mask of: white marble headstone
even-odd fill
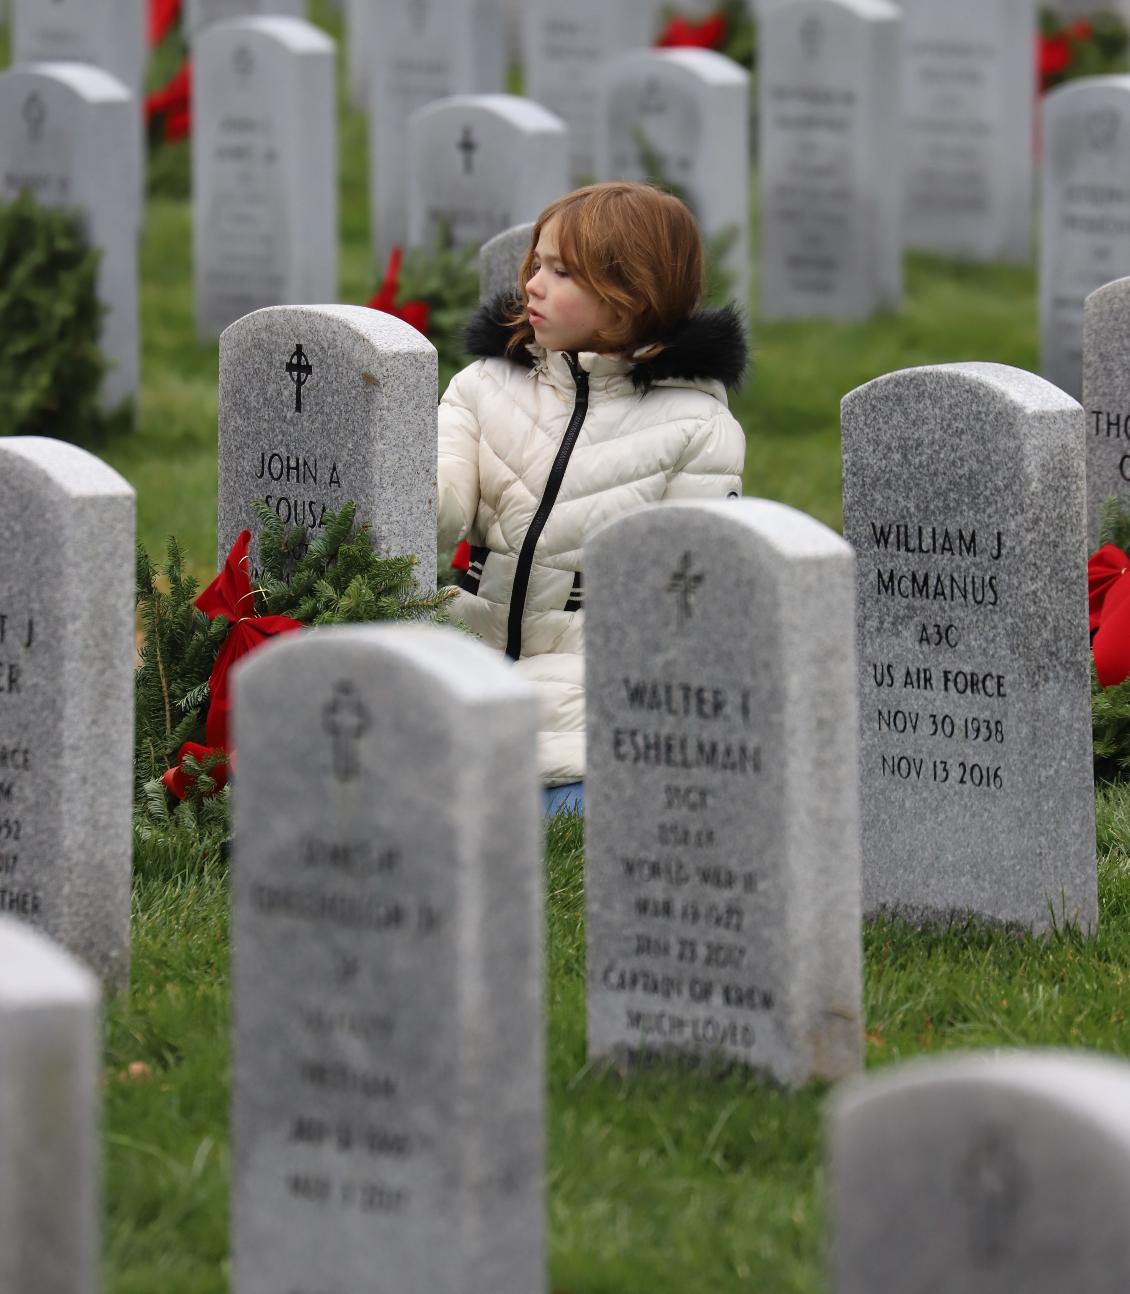
[[[111,74],[91,65],[75,63],[26,64],[0,73],[0,196],[10,200],[27,188],[44,206],[74,208],[81,213],[90,243],[101,251],[97,293],[108,309],[102,325],[101,346],[112,366],[103,383],[102,400],[108,408],[136,395],[139,381],[138,291],[138,201],[139,189],[136,105],[124,84]]]
[[[409,123],[409,245],[431,247],[441,240],[457,247],[478,247],[499,233],[519,223],[534,220],[544,208],[568,190],[567,135],[564,123],[536,103],[511,95],[473,95],[445,99],[415,113]]]
[[[774,501],[742,500],[660,503],[609,523],[586,543],[586,870],[589,1054],[642,1064],[659,1055],[743,1063],[790,1085],[856,1073],[862,1062],[858,753],[853,633],[854,559],[848,544],[816,520]]]
[[[369,118],[371,236],[379,267],[383,267],[392,248],[404,245],[408,237],[409,119],[420,109],[440,99],[457,95],[502,93],[506,72],[503,0],[374,0],[373,34],[369,38],[370,55],[368,108]]]
[[[1103,505],[1113,496],[1125,502],[1130,486],[1130,372],[1126,359],[1130,352],[1130,277],[1121,278],[1093,291],[1085,301],[1083,344],[1083,398],[1087,455],[1088,552],[1097,547]]]
[[[193,254],[197,328],[202,337],[215,337],[231,322],[260,307],[334,301],[337,296],[337,184],[335,58],[334,41],[303,19],[263,17],[220,22],[205,27],[194,40],[193,205]]]
[[[1041,373],[1076,399],[1081,395],[1084,302],[1089,293],[1115,279],[1130,275],[1130,75],[1081,78],[1051,90],[1044,102],[1042,131],[1044,154],[1041,214],[1042,229],[1039,274]]]
[[[431,343],[410,325],[388,314],[360,306],[277,307],[257,311],[225,329],[220,342],[218,560],[221,564],[241,530],[260,528],[249,503],[262,500],[286,526],[304,525],[314,537],[323,526],[326,513],[354,501],[358,521],[369,526],[374,545],[381,554],[418,556],[417,579],[422,588],[435,588],[436,564],[437,355]]]
[[[899,83],[900,17],[898,9],[886,0],[763,0],[760,27],[760,314],[766,318],[827,317],[859,318],[899,304],[902,290],[901,183],[896,161],[900,145]]]
[[[91,974],[52,940],[9,919],[0,917],[0,1289],[10,1294],[95,1294],[99,1287],[99,1175],[98,1120],[100,1069],[99,990]]]
[[[124,84],[139,104],[144,93],[146,54],[146,0],[12,0],[11,19],[11,54],[13,63],[39,62],[73,62],[88,63],[108,71]]]
[[[973,363],[918,367],[878,377],[843,400],[844,536],[857,550],[864,910],[941,923],[972,913],[986,920],[1043,931],[1056,924],[1092,928],[1098,918],[1086,575],[1083,411],[1069,396],[1033,374],[1001,364]]]
[[[1130,1066],[1124,1060],[1082,1052],[1006,1051],[917,1060],[840,1088],[833,1096],[827,1175],[831,1239],[831,1294],[936,1294],[941,1291],[981,1294],[1120,1294],[1130,1286]]]
[[[126,480],[91,454],[68,443],[37,437],[6,437],[0,440],[0,691],[4,720],[0,751],[0,911],[35,924],[82,959],[110,986],[122,987],[129,977],[132,840],[135,498]]]
[[[608,61],[603,70],[597,173],[601,179],[647,180],[661,178],[677,188],[695,213],[706,239],[728,238],[729,247],[720,265],[730,278],[731,294],[744,311],[749,302],[749,75],[738,63],[712,51],[699,49],[636,50]],[[660,175],[656,176],[647,163],[653,158]]]
[[[498,292],[519,290],[519,271],[529,249],[535,222],[525,222],[503,231],[484,243],[479,253],[480,301],[489,302]]]
[[[1036,0],[902,0],[903,22],[903,163],[906,206],[904,232],[906,245],[973,260],[1027,263],[1032,256],[1034,114],[1037,95],[1036,62],[1032,53],[1037,33]]]
[[[525,93],[564,120],[570,135],[570,179],[573,184],[592,181],[597,175],[597,154],[601,109],[602,63],[630,50],[650,46],[657,23],[653,4],[632,0],[611,3],[607,0],[574,0],[566,6],[554,0],[527,0],[525,9],[524,54]]]
[[[542,795],[536,772],[537,698],[500,654],[449,628],[365,625],[328,627],[277,639],[236,667],[235,731],[240,763],[233,808],[233,1288],[241,1294],[515,1293],[544,1290]]]
[[[191,36],[207,25],[221,20],[245,17],[273,15],[306,18],[306,0],[184,0],[184,28]]]

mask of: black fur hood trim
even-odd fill
[[[642,392],[662,380],[719,381],[727,388],[737,387],[745,375],[748,363],[748,350],[742,316],[734,305],[721,308],[705,308],[697,311],[677,325],[665,342],[665,347],[656,357],[636,362],[631,374],[634,385]],[[464,337],[466,352],[477,357],[506,358],[523,367],[533,368],[536,357],[524,346],[507,356],[506,348],[514,327],[507,322],[522,306],[515,293],[501,293],[478,309],[469,322]]]

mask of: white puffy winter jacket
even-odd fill
[[[513,358],[505,356],[507,302],[501,297],[477,314],[467,332],[468,351],[482,357],[452,379],[439,411],[439,527],[442,546],[469,539],[472,560],[451,608],[485,642],[507,652],[543,700],[538,763],[543,785],[565,784],[584,777],[583,548],[586,537],[603,523],[647,503],[674,498],[740,495],[745,446],[743,430],[728,410],[725,389],[740,379],[747,358],[741,317],[731,309],[701,311],[678,327],[658,357],[636,363],[594,353],[567,354],[529,345]]]

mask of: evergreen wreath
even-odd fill
[[[226,754],[203,745],[211,696],[209,678],[233,622],[219,614],[212,620],[195,605],[199,586],[185,571],[184,554],[175,538],[169,537],[164,567],[157,567],[143,548],[138,546],[136,600],[143,639],[135,679],[135,804],[139,813],[159,822],[169,821],[172,802],[163,780],[178,763],[184,800],[175,813],[200,825],[213,818],[226,823],[226,796],[220,795],[228,772]],[[253,589],[255,616],[284,616],[308,626],[399,620],[441,620],[450,590],[421,595],[414,582],[415,556],[382,557],[374,551],[369,527],[355,524],[356,504],[349,501],[338,513],[326,512],[323,527],[313,539],[303,526],[287,528],[262,500],[251,505],[261,526],[258,538],[263,571],[259,586]]]

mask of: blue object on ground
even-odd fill
[[[583,812],[584,801],[583,782],[579,781],[572,783],[544,788],[544,815],[547,819],[562,811]]]

